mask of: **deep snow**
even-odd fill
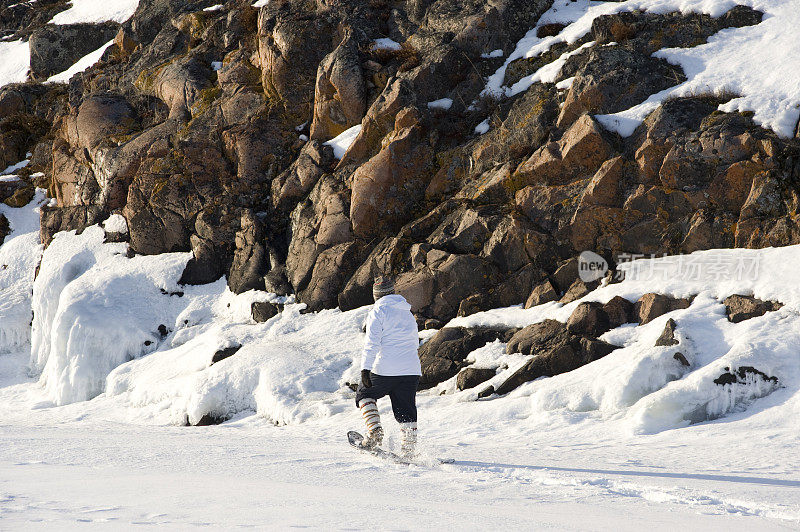
[[[616,294],[632,299],[653,290],[679,297],[696,295],[692,305],[639,327],[627,325],[606,333],[605,340],[625,346],[605,358],[567,374],[526,384],[505,397],[476,401],[478,388],[458,393],[452,380],[418,395],[423,461],[411,468],[389,464],[348,448],[343,433],[361,424],[348,383],[357,380],[363,321],[369,308],[301,314],[302,306],[266,293],[230,294],[223,280],[199,288],[174,285],[188,254],[125,258],[125,244],[103,243],[105,231],[97,225],[80,234],[60,233],[44,254],[33,300],[39,311],[30,368],[44,370],[38,380],[27,377],[27,352],[13,347],[0,357],[1,462],[6,473],[0,481],[0,520],[21,526],[39,518],[62,527],[82,519],[97,523],[231,526],[235,524],[366,528],[355,518],[366,504],[378,515],[371,528],[418,528],[462,521],[468,530],[494,525],[521,527],[665,529],[681,526],[734,529],[800,526],[800,422],[800,372],[798,368],[800,289],[792,280],[800,246],[761,250],[720,250],[626,263],[627,279],[591,292],[584,300],[606,301]],[[577,303],[494,310],[451,321],[450,325],[524,325],[548,318],[565,320]],[[733,325],[726,320],[720,299],[734,292],[785,302],[781,310]],[[503,343],[493,342],[469,355],[476,366],[497,369],[496,382],[525,362],[525,355],[506,355]],[[712,381],[725,368],[751,364],[780,380],[780,389],[762,389],[758,383],[717,386]],[[251,322],[249,304],[260,299],[287,303],[283,312],[262,325]],[[669,316],[677,321],[680,345],[667,349],[652,346]],[[233,418],[219,427],[180,427],[205,415]],[[387,446],[396,446],[398,434],[386,401],[380,404],[389,432]],[[217,350],[241,344],[241,350],[212,366],[211,358]],[[454,466],[434,466],[432,456],[453,456]],[[692,364],[685,369],[671,358],[679,349]],[[125,230],[118,218],[106,222],[107,230]],[[365,485],[370,486],[370,502],[359,501]]]
[[[39,189],[31,203],[24,208],[14,209],[0,202],[0,213],[8,219],[11,230],[0,247],[0,354],[22,348],[30,343],[30,325],[32,313],[31,294],[35,270],[42,250],[39,237],[39,206],[46,201],[44,190]]]

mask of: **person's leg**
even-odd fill
[[[401,376],[396,378],[389,394],[392,404],[393,413],[401,428],[402,439],[401,446],[401,453],[405,455],[413,455],[416,449],[417,437],[417,422],[416,393],[419,380],[419,376]]]
[[[379,446],[382,442],[383,436],[383,431],[377,405],[377,399],[383,397],[389,393],[389,384],[384,377],[371,373],[372,386],[367,388],[360,384],[356,396],[356,405],[360,410],[366,426],[367,430],[362,446],[371,448]]]

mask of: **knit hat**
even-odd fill
[[[389,276],[379,276],[375,278],[373,286],[373,296],[376,301],[380,298],[387,295],[395,293],[395,286],[393,278]]]

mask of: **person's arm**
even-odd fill
[[[362,370],[372,370],[376,357],[380,350],[383,329],[381,320],[375,309],[372,309],[368,316],[366,330],[366,337],[362,357]]]

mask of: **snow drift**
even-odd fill
[[[105,231],[97,225],[80,234],[60,233],[43,255],[39,276],[33,286],[34,323],[30,367],[41,372],[48,398],[58,405],[104,395],[126,404],[141,421],[173,424],[218,422],[246,412],[255,412],[278,424],[295,423],[336,414],[350,407],[352,392],[347,384],[357,380],[363,334],[361,327],[369,306],[346,312],[331,310],[301,315],[302,305],[260,291],[233,295],[222,280],[205,286],[180,287],[176,283],[190,254],[126,257],[127,244],[104,243]],[[553,412],[570,412],[624,420],[628,431],[648,434],[755,409],[758,400],[777,393],[795,410],[800,399],[800,362],[796,355],[800,345],[800,287],[784,280],[794,277],[794,265],[800,258],[800,246],[759,250],[710,250],[686,256],[644,259],[622,264],[626,280],[597,289],[569,305],[551,303],[525,310],[515,306],[454,319],[449,326],[503,325],[520,327],[550,318],[565,321],[577,305],[585,301],[605,302],[618,295],[634,301],[649,291],[677,297],[695,296],[690,307],[666,314],[644,325],[627,324],[603,334],[602,339],[623,347],[603,358],[566,374],[529,382],[509,394],[510,399],[491,397],[498,413],[512,408],[514,416],[533,420]],[[494,341],[468,356],[475,367],[495,369],[498,374],[486,384],[500,383],[530,358],[522,355],[505,355],[505,345]],[[735,324],[727,319],[722,299],[736,293],[784,303],[782,309]],[[476,400],[478,389],[456,391],[454,378],[421,395],[423,401],[463,402]],[[285,302],[282,312],[261,325],[252,321],[249,308],[254,301]],[[656,348],[655,342],[670,317],[676,322],[678,345]],[[228,349],[231,355],[213,364],[214,353]],[[125,230],[116,218],[106,224],[110,230]],[[680,352],[688,366],[675,357]]]
[[[42,249],[39,238],[39,207],[45,200],[45,191],[39,189],[30,204],[23,208],[12,208],[0,202],[0,213],[9,220],[10,232],[0,246],[0,319],[0,353],[13,351],[24,348],[30,342],[31,304],[31,292],[36,268]]]
[[[100,226],[92,226],[78,236],[74,231],[58,233],[43,255],[38,275],[33,285],[33,311],[31,365],[33,371],[42,373],[42,379],[51,398],[57,405],[90,399],[103,392],[107,374],[118,365],[156,349],[166,331],[164,327],[180,306],[170,294],[178,291],[176,282],[191,254],[179,253],[152,257],[141,256],[126,258],[127,244],[104,243],[105,232]]]

